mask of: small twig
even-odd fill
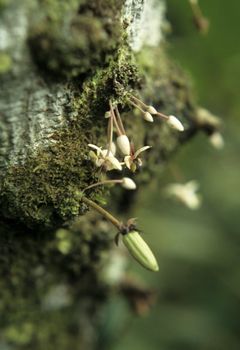
[[[118,220],[111,214],[107,211],[91,200],[85,197],[82,197],[82,201],[97,211],[105,218],[109,221],[120,231],[121,231],[122,225],[120,221]]]
[[[85,188],[82,192],[83,192],[91,188],[96,187],[102,185],[121,183],[124,181],[121,179],[116,179],[114,180],[104,180],[93,184]]]
[[[189,0],[190,5],[193,13],[195,17],[196,16],[198,18],[199,18],[203,17],[201,9],[197,0],[193,1],[194,0]]]

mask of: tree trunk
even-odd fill
[[[118,104],[129,135],[138,148],[147,143],[153,148],[144,159],[144,166],[135,176],[138,186],[147,186],[150,179],[158,174],[172,153],[196,131],[196,108],[192,100],[187,81],[182,71],[169,60],[161,44],[164,36],[165,6],[162,0],[70,0],[65,2],[58,0],[0,0],[0,79],[1,83],[0,100],[0,162],[1,168],[0,191],[1,210],[0,261],[0,349],[92,349],[97,347],[103,349],[108,339],[99,337],[103,305],[107,305],[114,293],[123,294],[124,267],[119,269],[119,258],[124,260],[113,242],[114,232],[110,225],[97,214],[91,211],[81,200],[81,190],[100,179],[100,173],[89,157],[88,142],[106,147],[107,120],[103,117],[111,100]],[[128,93],[136,95],[162,112],[177,115],[181,118],[187,131],[181,134],[169,129],[163,122],[157,122],[152,125],[146,123],[130,109]],[[110,197],[107,188],[95,187],[87,194],[96,202],[107,202],[116,214],[120,213],[129,216],[130,206],[137,202],[137,191],[134,195],[115,189]]]

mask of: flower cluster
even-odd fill
[[[105,117],[108,121],[106,149],[93,144],[88,145],[90,149],[89,154],[90,159],[92,160],[96,167],[100,169],[102,174],[114,170],[122,171],[125,167],[134,173],[143,164],[140,155],[151,148],[149,145],[143,146],[135,151],[134,142],[129,140],[120,114],[117,105],[113,105],[111,100],[109,104],[110,109],[105,113]],[[158,271],[158,264],[151,250],[141,236],[135,225],[135,220],[132,219],[128,220],[127,224],[123,224],[117,220],[114,216],[101,207],[96,203],[85,197],[85,192],[96,186],[111,185],[120,184],[124,189],[131,190],[135,190],[137,186],[131,178],[127,177],[123,177],[119,179],[110,179],[104,178],[100,181],[90,185],[82,191],[82,200],[88,205],[96,210],[115,226],[118,230],[116,242],[118,245],[118,236],[122,235],[122,241],[132,256],[144,267],[152,271]],[[182,123],[174,116],[168,116],[159,112],[152,106],[147,105],[133,95],[129,95],[129,104],[138,109],[142,112],[143,119],[152,123],[155,118],[160,118],[165,121],[172,128],[179,131],[184,131]],[[116,135],[115,143],[113,140],[115,133]]]
[[[107,147],[103,148],[93,144],[87,145],[90,147],[89,156],[96,166],[104,173],[113,170],[122,171],[125,167],[134,173],[136,169],[142,166],[141,153],[151,148],[151,146],[145,146],[141,147],[135,151],[133,142],[129,140],[122,121],[117,105],[113,105],[110,101],[110,110],[106,112],[105,116],[108,120],[107,143]],[[85,196],[85,191],[97,186],[120,184],[124,189],[131,190],[135,190],[137,186],[131,178],[127,177],[123,177],[119,179],[107,179],[105,178],[98,182],[90,185],[82,191],[82,201],[97,211],[116,227],[118,231],[115,241],[118,246],[118,237],[122,236],[122,241],[125,246],[134,259],[142,266],[151,271],[158,271],[158,264],[153,253],[141,236],[135,224],[135,219],[129,219],[125,225],[103,208]],[[201,204],[201,198],[197,192],[199,186],[197,182],[193,180],[184,184],[178,183],[169,184],[165,189],[165,193],[168,197],[173,198],[182,203],[190,209],[194,210],[199,208]],[[181,122],[173,115],[168,116],[157,111],[153,106],[147,105],[133,95],[129,95],[129,104],[141,111],[142,116],[145,121],[153,123],[155,118],[160,118],[166,122],[168,126],[178,131],[182,132],[184,128]],[[210,141],[214,147],[219,148],[223,147],[223,140],[220,133],[216,131],[211,134]],[[116,145],[113,140],[114,133],[116,133]]]
[[[151,146],[144,146],[136,150],[132,141],[131,143],[124,127],[122,119],[117,106],[109,102],[110,110],[106,112],[105,117],[108,121],[108,135],[107,146],[105,149],[93,144],[89,144],[90,150],[89,155],[96,166],[101,168],[106,171],[117,170],[122,171],[123,167],[127,167],[130,171],[135,172],[137,168],[141,167],[143,163],[140,157],[141,153],[151,148]],[[159,112],[152,106],[147,105],[133,95],[129,95],[129,103],[134,107],[138,108],[142,113],[144,120],[151,122],[153,122],[155,118],[160,118],[165,121],[172,128],[179,131],[185,130],[182,124],[175,116],[171,115],[167,116]],[[116,134],[116,146],[113,140],[114,131]],[[117,149],[119,154],[120,159],[116,157]]]
[[[130,95],[130,99],[129,100],[130,104],[138,109],[142,114],[143,119],[149,122],[154,122],[154,118],[159,118],[163,120],[173,129],[177,130],[181,132],[185,130],[180,120],[173,115],[166,115],[162,113],[157,111],[153,106],[149,105],[147,105],[139,99],[132,95]]]
[[[104,167],[106,171],[109,171],[115,169],[120,171],[122,170],[122,166],[118,159],[115,156],[115,152],[111,151],[111,147],[110,149],[102,149],[102,148],[92,144],[87,145],[92,149],[95,151],[89,151],[89,155],[97,167]]]

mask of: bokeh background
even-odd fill
[[[200,105],[222,118],[224,125],[225,148],[220,151],[213,148],[204,134],[200,134],[173,157],[171,163],[158,180],[151,184],[151,191],[142,191],[140,205],[135,212],[146,235],[146,239],[155,250],[160,266],[160,273],[154,274],[145,271],[133,263],[131,268],[148,285],[158,290],[158,300],[150,313],[144,317],[138,318],[127,312],[127,307],[121,299],[113,301],[106,311],[106,319],[102,333],[111,334],[111,329],[119,329],[109,343],[109,349],[114,350],[130,349],[147,350],[199,350],[240,350],[240,344],[240,180],[240,121],[239,117],[240,109],[239,87],[240,77],[240,48],[239,41],[240,29],[239,25],[240,1],[206,0],[199,0],[203,13],[210,19],[210,29],[207,36],[200,35],[193,26],[190,8],[187,0],[167,0],[168,10],[167,17],[173,29],[168,39],[168,54],[182,66],[191,77],[194,90]],[[161,193],[167,183],[176,181],[176,174],[184,181],[195,179],[200,182],[200,191],[203,198],[202,207],[197,211],[192,211],[177,203],[167,200]]]

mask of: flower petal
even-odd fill
[[[108,155],[108,150],[107,149],[103,149],[101,152],[103,157],[106,158],[106,156],[114,157],[112,156],[114,156],[110,150],[109,154]]]
[[[107,155],[106,160],[110,162],[114,168],[115,169],[122,171],[120,170],[122,170],[122,166],[121,164],[116,157],[112,156],[108,156]]]
[[[224,146],[224,140],[221,134],[219,133],[221,132],[215,131],[210,137],[209,135],[209,140],[212,146],[217,149],[219,150],[223,148]]]
[[[102,152],[102,151],[101,147],[99,147],[93,144],[88,144],[89,147],[96,150],[97,152],[98,157]]]
[[[136,158],[140,155],[139,154],[147,150],[148,149],[152,147],[150,146],[145,146],[137,150],[134,154],[134,158]]]
[[[125,156],[124,158],[124,162],[127,168],[130,169],[131,169],[132,160],[131,156]]]
[[[187,192],[184,197],[181,198],[183,203],[190,209],[194,210],[198,209],[201,205],[201,200],[199,196],[194,192]]]
[[[196,192],[199,188],[199,183],[195,180],[193,180],[188,182],[184,185],[186,189],[187,190],[192,192]]]
[[[96,159],[95,164],[97,167],[101,167],[104,163],[104,159]]]

